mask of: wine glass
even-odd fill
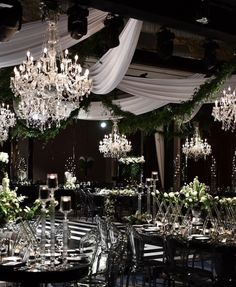
[[[146,216],[146,220],[148,224],[149,226],[152,220],[152,214],[148,213]]]

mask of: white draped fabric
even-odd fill
[[[164,160],[164,153],[165,155],[164,148],[164,137],[162,133],[156,132],[154,136],[155,140],[156,151],[158,164],[160,177],[161,185],[163,189],[164,187],[164,179],[165,181],[164,174],[164,167],[165,169]]]
[[[27,50],[31,50],[30,51],[34,58],[38,58],[42,50],[43,42],[45,38],[45,34],[47,29],[47,22],[36,21],[36,22],[27,23],[23,25],[21,30],[8,42],[4,42],[0,43],[0,68],[21,64],[26,57]],[[88,33],[80,39],[76,40],[72,39],[68,33],[67,28],[67,16],[63,14],[60,18],[58,25],[58,30],[61,48],[64,49],[68,48],[89,37],[100,30],[105,26],[103,22],[107,14],[108,13],[98,10],[94,9],[90,9],[88,19]]]
[[[119,37],[120,43],[118,47],[111,49],[92,67],[90,69],[90,75],[93,80],[93,85],[92,92],[98,94],[106,94],[114,90],[126,74],[136,48],[142,25],[142,21],[130,19],[123,30]]]
[[[131,112],[136,115],[139,115],[153,110],[161,107],[169,103],[179,103],[191,99],[194,91],[203,83],[208,79],[202,78],[191,76],[184,79],[151,79],[131,77],[123,77],[133,85],[133,83],[137,83],[137,85],[143,93],[137,89],[137,95],[125,98],[118,100],[114,100],[113,103],[119,105],[122,110]],[[88,112],[81,111],[78,116],[80,119],[95,120],[106,120],[111,118],[110,112],[104,108],[100,101],[92,103]],[[222,94],[221,91],[229,86],[236,86],[236,77],[234,74],[230,79],[226,81],[222,88],[218,93],[219,98]],[[189,120],[197,113],[201,106],[200,104],[195,110]],[[159,83],[156,87],[152,82]],[[135,94],[131,89],[131,93]],[[133,88],[136,89],[134,84]],[[162,95],[165,94],[166,98]],[[143,88],[144,85],[146,89]],[[178,101],[178,96],[180,98]],[[153,95],[151,92],[152,89]],[[181,90],[183,91],[181,94]]]

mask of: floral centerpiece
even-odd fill
[[[15,190],[11,190],[9,186],[9,179],[7,173],[5,173],[5,175],[3,179],[2,180],[2,184],[0,187],[0,225],[2,225],[8,222],[12,222],[20,215],[22,211],[21,204],[23,201],[25,197],[23,196],[17,196],[16,189]]]
[[[130,214],[132,215],[126,216],[124,217],[124,221],[125,221],[130,224],[132,225],[137,224],[143,224],[147,222],[147,214],[148,214],[147,212],[143,213],[141,213],[138,211],[137,210],[135,214]]]
[[[213,198],[211,195],[206,192],[207,188],[205,184],[200,182],[198,178],[199,177],[195,177],[193,181],[188,184],[183,186],[179,193],[180,198],[183,202],[185,207],[188,208],[203,210],[207,210],[211,207],[213,202]]]
[[[135,195],[135,190],[129,189],[125,188],[127,189],[102,189],[97,193],[100,195],[101,195],[105,196],[104,207],[106,216],[111,219],[113,219],[115,215],[115,205],[117,197],[118,196],[131,196]]]
[[[121,176],[127,181],[133,183],[138,181],[140,177],[141,169],[142,168],[141,166],[145,161],[144,156],[131,156],[129,157],[123,157],[119,158],[119,162],[121,165]]]
[[[65,173],[65,181],[64,188],[69,189],[75,189],[76,187],[76,181],[77,179],[71,172],[67,171]]]

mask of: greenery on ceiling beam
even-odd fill
[[[222,85],[232,74],[236,69],[236,56],[230,62],[223,65],[214,78],[206,80],[206,82],[199,87],[194,93],[191,100],[184,102],[181,104],[170,104],[164,107],[138,116],[126,111],[124,111],[117,105],[112,102],[117,96],[116,91],[107,95],[95,95],[93,94],[88,97],[85,97],[76,110],[72,111],[70,115],[66,120],[62,121],[60,127],[54,127],[47,130],[43,133],[40,130],[28,128],[23,121],[18,120],[16,125],[12,130],[12,137],[32,137],[46,139],[52,139],[61,131],[59,130],[66,128],[78,115],[81,108],[87,110],[92,101],[101,101],[106,108],[115,116],[122,118],[119,125],[121,130],[128,133],[133,133],[139,130],[145,131],[147,134],[156,131],[162,125],[169,127],[174,121],[181,125],[187,117],[191,115],[197,105],[205,103],[213,99],[215,94],[219,90]],[[14,97],[10,89],[10,76],[13,68],[0,69],[0,98],[2,102],[12,103]]]
[[[105,105],[110,108],[117,117],[122,116],[123,118],[119,125],[121,130],[127,133],[133,133],[139,130],[149,133],[153,132],[159,129],[163,125],[169,127],[174,120],[180,127],[183,124],[187,117],[191,115],[196,107],[201,104],[208,102],[214,99],[216,94],[224,83],[232,74],[236,69],[236,56],[229,62],[224,64],[220,70],[216,74],[214,78],[206,80],[198,89],[196,89],[191,99],[181,104],[170,104],[166,106],[138,116],[131,113],[127,113],[123,111],[117,106],[113,104],[106,102]]]

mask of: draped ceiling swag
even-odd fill
[[[120,35],[120,44],[118,47],[111,49],[95,64],[90,69],[90,74],[93,81],[93,85],[92,92],[96,94],[106,94],[116,88],[127,94],[127,97],[114,101],[114,103],[119,105],[123,110],[131,112],[137,115],[142,114],[161,107],[169,103],[180,103],[191,98],[195,89],[199,87],[205,80],[204,75],[197,74],[181,79],[155,79],[125,76],[133,56],[138,40],[142,26],[142,21],[130,19],[127,23]],[[24,24],[20,32],[12,39],[8,42],[0,43],[0,68],[17,65],[21,63],[25,58],[26,51],[30,50],[35,59],[40,56],[42,48],[42,40],[45,33],[47,24],[40,21]],[[93,8],[89,9],[88,26],[88,34],[79,40],[72,39],[67,31],[67,16],[63,15],[60,18],[58,30],[59,30],[60,42],[62,49],[68,48],[89,37],[103,28],[104,26],[103,22],[107,13]],[[110,119],[110,114],[100,102],[93,102],[88,112],[80,111],[79,115],[79,119],[96,120]],[[236,85],[236,78],[234,76],[223,86]]]

